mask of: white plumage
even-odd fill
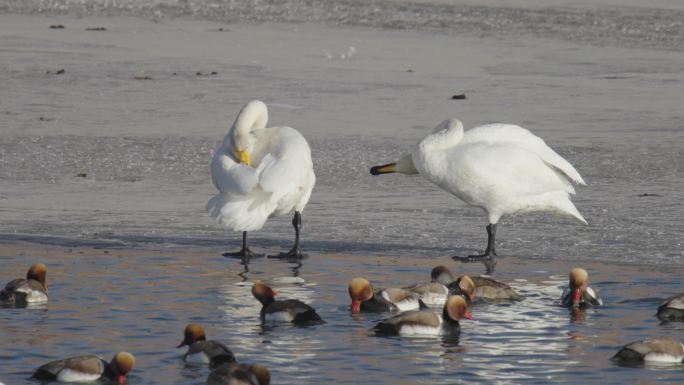
[[[269,324],[288,323],[293,321],[294,319],[293,315],[287,311],[278,311],[280,312],[266,313],[264,316],[264,323]]]
[[[414,296],[407,297],[399,301],[393,301],[387,290],[381,290],[380,293],[381,295],[386,301],[394,304],[400,312],[415,310],[420,308],[420,304],[418,296],[412,297]]]
[[[99,373],[87,373],[73,369],[67,368],[60,370],[55,379],[59,382],[75,383],[92,382],[97,380],[101,378],[104,368],[102,365]]]
[[[644,355],[644,361],[648,363],[653,363],[676,364],[681,364],[684,358],[684,356],[680,355],[674,355],[669,353],[657,352],[650,352]]]
[[[370,170],[373,175],[395,172],[421,175],[472,206],[480,207],[487,213],[490,225],[494,226],[503,215],[534,211],[549,211],[571,216],[582,222],[587,223],[569,199],[569,195],[576,193],[571,182],[585,184],[582,178],[572,165],[547,146],[543,140],[522,127],[508,124],[491,124],[479,126],[465,132],[460,120],[448,119],[439,124],[434,131],[419,142],[411,153],[395,163],[374,167]],[[496,255],[493,241],[495,229],[488,226],[490,241],[483,257]]]
[[[26,294],[26,300],[25,298],[27,304],[40,304],[48,302],[48,297],[46,293],[42,291],[36,290],[27,285],[24,286],[17,289],[16,292],[20,292]]]
[[[204,351],[200,351],[200,352],[185,355],[184,359],[186,363],[195,364],[207,364],[211,361],[209,357]]]
[[[290,127],[266,127],[268,116],[267,106],[262,102],[254,100],[248,103],[243,107],[220,147],[215,151],[211,164],[212,180],[219,193],[210,199],[206,206],[207,211],[219,224],[233,231],[252,231],[261,229],[268,218],[274,215],[282,215],[295,211],[296,220],[309,200],[315,181],[310,148],[304,137],[296,130]],[[295,224],[298,239],[299,224]]]
[[[441,316],[437,316],[439,317],[439,325],[435,326],[431,325],[411,324],[404,324],[399,327],[399,334],[402,336],[432,336],[441,335],[445,334],[442,328],[443,320]]]

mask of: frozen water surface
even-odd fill
[[[214,192],[207,169],[211,154],[242,104],[253,97],[271,103],[271,123],[297,126],[311,142],[318,182],[304,216],[304,238],[307,249],[337,252],[364,252],[431,256],[478,251],[484,246],[486,220],[481,210],[469,207],[418,177],[368,175],[369,166],[396,160],[445,117],[459,117],[468,126],[497,121],[520,124],[534,131],[577,167],[589,185],[577,189],[576,205],[589,221],[589,226],[544,214],[505,218],[499,227],[500,251],[505,255],[659,263],[681,263],[684,206],[680,205],[684,162],[681,103],[683,59],[682,51],[616,47],[610,49],[549,39],[481,39],[380,30],[320,28],[312,25],[230,26],[230,32],[217,32],[218,24],[177,20],[156,23],[122,18],[47,19],[3,15],[3,59],[0,63],[2,130],[0,138],[0,209],[3,217],[0,234],[8,240],[53,237],[92,242],[140,243],[234,247],[240,236],[215,228],[203,212],[204,203]],[[252,233],[257,245],[281,246],[293,237],[289,218],[271,220],[262,231]],[[351,45],[358,51],[351,59],[328,58],[327,52],[346,52]],[[107,32],[84,31],[94,25],[107,25]],[[466,92],[466,101],[449,100],[456,92]],[[69,27],[53,31],[45,25],[61,22]]]
[[[0,382],[25,384],[32,368],[52,358],[84,351],[108,355],[118,349],[133,350],[140,359],[129,383],[204,383],[206,368],[184,368],[174,349],[185,322],[205,323],[210,335],[230,343],[244,362],[263,362],[274,370],[274,383],[394,383],[573,383],[675,382],[682,379],[682,368],[633,370],[617,367],[606,360],[620,344],[653,335],[684,336],[680,325],[659,325],[652,316],[660,299],[682,291],[684,151],[684,56],[682,52],[684,7],[665,0],[647,6],[603,0],[595,4],[560,1],[470,2],[423,1],[249,2],[29,1],[0,1],[0,147],[0,277],[4,282],[21,275],[35,258],[50,265],[51,301],[47,309],[0,312],[1,336]],[[588,226],[543,213],[504,218],[498,230],[500,262],[496,274],[529,296],[522,304],[481,306],[460,341],[368,338],[365,332],[378,317],[349,317],[345,283],[354,275],[364,275],[381,285],[407,284],[424,278],[434,263],[451,263],[449,257],[479,251],[485,246],[485,215],[418,177],[396,175],[370,176],[369,167],[398,159],[441,120],[457,116],[467,127],[490,122],[517,123],[532,130],[577,168],[589,185],[577,188],[576,205],[589,222]],[[211,156],[242,104],[255,97],[270,104],[271,123],[299,128],[311,143],[318,185],[304,213],[303,246],[311,256],[297,272],[304,282],[277,283],[280,292],[315,303],[329,321],[325,327],[263,330],[255,322],[258,309],[241,277],[251,280],[279,278],[297,266],[258,260],[240,277],[243,266],[217,255],[239,247],[240,235],[217,228],[204,213],[204,205],[213,193],[208,167]],[[553,307],[570,266],[586,265],[609,305],[586,314],[585,320],[571,320],[565,310]],[[289,247],[293,234],[289,218],[275,218],[249,238],[256,251],[273,253]],[[48,245],[48,251],[23,244],[18,241]],[[476,273],[482,266],[452,265]],[[463,92],[467,100],[450,100],[451,95]],[[101,25],[107,31],[85,31]]]

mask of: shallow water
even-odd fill
[[[476,304],[472,310],[475,321],[462,321],[461,338],[385,338],[369,336],[368,330],[382,315],[372,314],[350,315],[346,283],[355,275],[370,277],[376,286],[409,284],[426,280],[432,263],[446,263],[456,271],[480,272],[482,266],[455,264],[444,258],[431,261],[402,258],[312,254],[301,266],[264,259],[253,260],[246,273],[241,262],[206,253],[134,253],[113,249],[38,249],[20,246],[2,251],[3,281],[22,274],[27,261],[41,260],[49,266],[50,304],[40,309],[0,309],[0,337],[2,344],[0,380],[8,384],[32,384],[27,378],[38,365],[58,357],[84,353],[103,355],[107,359],[118,350],[129,350],[138,358],[128,384],[201,384],[206,380],[208,368],[187,366],[180,360],[184,349],[173,349],[181,339],[184,325],[191,322],[203,324],[209,337],[227,343],[241,362],[265,364],[271,371],[274,384],[345,384],[480,383],[674,383],[684,378],[684,366],[636,369],[618,367],[608,359],[624,343],[660,334],[684,338],[684,323],[662,324],[653,316],[661,298],[678,290],[684,270],[642,266],[622,267],[618,276],[606,264],[587,264],[593,287],[599,289],[606,305],[574,317],[565,309],[556,306],[571,264],[511,259],[501,260],[499,278],[508,282],[527,298],[518,303]],[[281,298],[297,298],[313,305],[328,323],[310,327],[260,327],[258,317],[260,305],[250,294],[251,284],[260,279],[275,287]]]

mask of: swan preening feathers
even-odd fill
[[[410,153],[393,163],[371,168],[372,175],[390,173],[419,174],[469,204],[483,209],[487,214],[489,222],[487,226],[488,241],[484,254],[469,256],[468,260],[492,260],[496,256],[495,243],[496,225],[501,216],[520,212],[545,211],[571,216],[582,222],[587,223],[568,197],[575,192],[572,183],[585,184],[582,178],[572,165],[545,144],[543,140],[524,128],[508,124],[491,124],[479,126],[465,132],[460,120],[448,119],[439,124],[433,132],[421,140]],[[243,232],[243,248],[238,252],[224,255],[245,258],[254,256],[247,246],[247,232],[261,229],[270,216],[294,212],[295,242],[291,251],[278,255],[285,258],[300,258],[299,237],[301,213],[308,201],[315,182],[311,153],[308,143],[298,131],[289,127],[267,127],[268,111],[264,102],[255,100],[248,103],[242,108],[219,148],[215,152],[211,165],[212,180],[219,193],[208,201],[206,207],[211,216],[221,225],[231,230]]]
[[[410,153],[396,162],[371,168],[371,174],[376,175],[387,173],[419,174],[470,205],[482,208],[488,215],[488,244],[483,254],[468,257],[468,260],[492,259],[496,256],[495,241],[496,225],[501,216],[520,212],[545,211],[571,216],[582,222],[587,223],[568,197],[575,192],[571,182],[584,185],[583,179],[573,166],[545,144],[543,140],[524,128],[508,124],[489,124],[480,126],[464,132],[462,123],[455,119],[448,119],[439,124],[433,132],[421,140]]]
[[[295,243],[291,250],[278,256],[284,258],[302,258],[299,246],[299,234],[301,223],[301,213],[309,200],[315,181],[310,149],[306,139],[296,130],[287,126],[266,127],[268,120],[268,110],[263,102],[256,100],[249,102],[242,108],[219,148],[215,151],[211,164],[212,180],[219,193],[210,199],[206,206],[207,211],[219,224],[231,230],[243,232],[243,248],[238,252],[223,255],[245,258],[255,256],[247,246],[247,232],[261,229],[268,218],[275,215],[284,215],[294,211],[293,224],[295,231]]]

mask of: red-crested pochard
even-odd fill
[[[469,276],[474,288],[471,293],[465,293],[465,289],[470,290],[470,287],[460,287],[471,283],[469,282],[460,283],[459,278],[447,267],[443,265],[438,265],[431,270],[431,282],[427,284],[421,284],[406,288],[408,289],[417,292],[425,303],[434,306],[436,305],[441,306],[449,295],[466,295],[467,299],[471,301],[476,298],[487,301],[517,300],[521,300],[524,298],[508,285],[504,283],[485,276]]]
[[[245,364],[240,364],[230,361],[230,356],[215,356],[209,365],[212,370],[207,379],[206,385],[270,385],[270,372],[266,367],[256,364],[251,365]]]
[[[472,297],[487,301],[501,301],[505,300],[518,301],[524,298],[508,285],[504,283],[487,276],[474,275],[469,275],[475,287]],[[441,265],[434,268],[431,274],[432,277],[445,285],[451,290],[450,294],[460,294],[458,284],[454,283],[459,279],[445,266]]]
[[[657,316],[661,321],[684,321],[684,292],[677,295],[668,298],[658,307]]]
[[[449,335],[458,334],[460,330],[459,320],[463,318],[469,319],[473,319],[472,315],[469,313],[466,301],[461,295],[455,295],[448,298],[440,315],[438,311],[432,310],[424,310],[408,311],[380,321],[372,330],[378,335],[402,335],[406,336],[415,335]]]
[[[684,345],[678,341],[671,338],[663,337],[659,337],[630,343],[623,347],[612,359],[625,362],[668,363],[676,364],[684,362]]]
[[[428,283],[421,283],[405,287],[405,289],[418,294],[419,298],[427,305],[432,306],[443,306],[449,294],[448,285],[456,280],[456,278],[446,266],[440,265],[433,268],[431,272],[431,281]]]
[[[70,382],[90,382],[102,379],[124,383],[127,375],[131,370],[135,363],[135,359],[131,353],[125,352],[118,352],[109,363],[99,357],[91,355],[78,356],[50,362],[38,368],[32,377],[39,380],[47,381]]]
[[[578,307],[582,308],[586,307],[603,305],[603,301],[595,290],[588,286],[588,275],[587,271],[581,268],[573,268],[569,274],[569,286],[564,291],[561,298],[562,306],[569,307]]]
[[[351,311],[355,313],[360,312],[379,312],[402,311],[415,310],[425,306],[420,300],[419,295],[406,289],[398,288],[386,288],[375,291],[369,281],[364,278],[357,277],[351,280],[348,287],[348,291],[352,301],[351,307]]]
[[[255,283],[252,288],[252,295],[262,303],[262,308],[260,314],[261,323],[272,323],[289,322],[299,324],[324,323],[324,322],[312,307],[296,299],[280,300],[276,301],[274,297],[277,293],[273,289],[266,285],[259,283]]]
[[[471,302],[476,298],[476,286],[470,276],[466,275],[462,275],[453,282],[448,286],[449,291],[449,295],[459,295],[463,297],[470,306]]]
[[[229,348],[221,342],[213,340],[206,340],[205,332],[202,326],[197,324],[188,324],[184,331],[184,339],[177,347],[189,346],[183,357],[184,361],[190,363],[209,363],[214,356],[220,355],[226,357],[232,357],[232,362],[236,361],[235,356]]]
[[[10,281],[0,292],[0,304],[7,306],[25,306],[31,304],[46,303],[48,300],[48,290],[46,280],[46,273],[47,269],[45,264],[37,263],[30,267],[26,275],[26,279],[20,278]]]

